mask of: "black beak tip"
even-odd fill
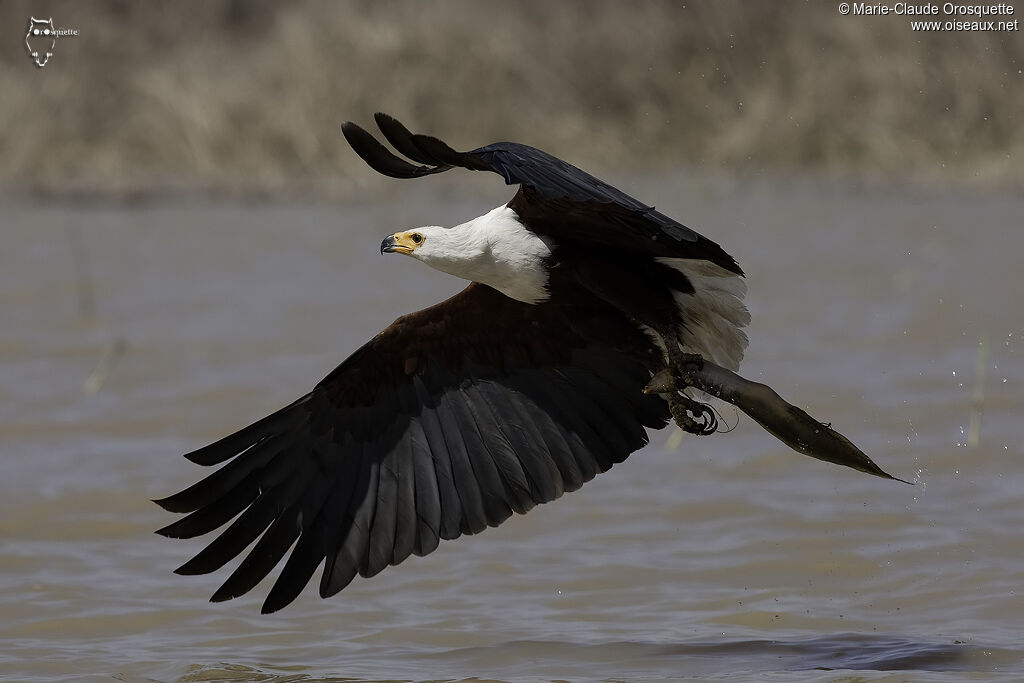
[[[382,254],[394,251],[395,241],[394,236],[390,235],[381,242],[380,249],[380,253]]]

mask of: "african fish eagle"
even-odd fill
[[[227,464],[187,489],[156,502],[169,511],[191,513],[157,532],[176,539],[200,536],[232,522],[214,541],[176,571],[181,574],[205,574],[220,568],[259,540],[211,599],[220,602],[249,592],[293,549],[262,606],[266,614],[293,602],[322,562],[321,597],[336,595],[359,574],[368,578],[410,556],[432,553],[441,540],[477,533],[578,488],[649,442],[646,428],[660,429],[671,420],[690,433],[713,433],[716,418],[694,386],[734,403],[788,444],[809,455],[888,477],[842,436],[782,400],[768,388],[735,375],[747,343],[743,270],[718,244],[591,175],[538,149],[506,141],[459,153],[436,138],[414,134],[387,114],[374,117],[385,138],[414,164],[397,157],[360,126],[345,122],[342,132],[358,155],[381,174],[410,179],[458,167],[496,172],[519,189],[509,203],[456,227],[427,226],[395,233],[382,240],[380,252],[404,254],[471,283],[444,303],[401,317],[359,349],[302,398],[254,424],[185,456],[199,465]]]

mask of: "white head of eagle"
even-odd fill
[[[381,253],[395,252],[411,256],[433,268],[464,279],[485,284],[516,300],[533,304],[549,299],[547,262],[552,254],[554,242],[538,235],[525,228],[514,211],[505,204],[482,216],[453,227],[429,226],[396,233],[384,239],[381,245]]]

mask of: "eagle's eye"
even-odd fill
[[[412,233],[410,238],[414,244],[419,244],[423,242],[423,236],[419,233]]]

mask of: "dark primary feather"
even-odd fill
[[[499,142],[466,152],[458,152],[437,138],[412,133],[398,121],[382,112],[373,117],[385,137],[399,152],[422,165],[415,166],[393,154],[364,129],[351,122],[343,123],[343,131],[352,148],[375,170],[391,177],[410,178],[442,172],[456,166],[474,170],[489,170],[502,176],[507,184],[522,186],[509,205],[529,229],[559,241],[567,239],[656,256],[707,260],[737,274],[744,274],[737,262],[716,243],[638,200],[582,170],[541,150],[519,143]]]
[[[437,306],[403,317],[357,351],[304,398],[266,418],[189,456],[204,465],[227,463],[199,483],[157,502],[170,511],[191,513],[160,531],[164,535],[189,538],[207,533],[235,518],[206,548],[177,571],[188,574],[214,572],[255,544],[212,599],[229,599],[249,591],[289,555],[264,604],[265,613],[291,603],[323,562],[320,594],[325,597],[339,592],[358,574],[369,577],[411,555],[433,552],[440,540],[475,533],[575,489],[647,443],[646,427],[662,427],[669,417],[663,400],[639,392],[662,357],[646,336],[612,308],[590,300],[591,316],[581,316],[570,295],[564,303],[526,305],[482,285],[472,284],[461,293]]]
[[[412,165],[393,154],[370,134],[358,126],[350,122],[346,122],[342,127],[343,133],[349,143],[358,154],[375,170],[385,175],[397,178],[412,178],[448,170],[446,165],[433,167]]]

